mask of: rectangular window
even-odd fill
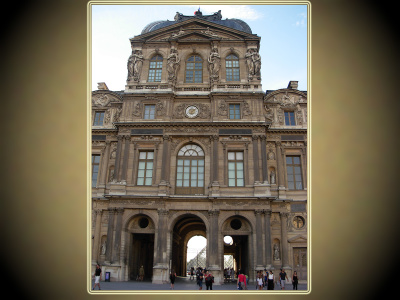
[[[96,187],[97,183],[98,176],[99,170],[100,159],[100,155],[92,155],[92,187]]]
[[[240,119],[240,104],[229,104],[229,119]]]
[[[155,105],[145,105],[144,119],[155,119]]]
[[[137,185],[152,185],[153,167],[153,160],[154,152],[152,151],[140,151],[139,154],[138,174],[137,179]]]
[[[99,112],[95,112],[94,122],[93,125],[96,126],[101,126],[103,125],[104,117],[105,112],[103,111]]]
[[[285,125],[289,126],[293,126],[297,125],[295,123],[294,112],[284,112],[285,118]]]
[[[288,186],[289,190],[303,190],[302,179],[301,163],[300,156],[287,156],[286,159],[287,176]]]
[[[244,165],[243,152],[228,152],[228,186],[244,186]]]

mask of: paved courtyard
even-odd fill
[[[164,291],[168,292],[171,291],[170,284],[152,284],[150,280],[145,280],[142,282],[138,281],[118,282],[107,282],[101,281],[100,283],[102,291]],[[203,290],[199,291],[195,280],[190,280],[189,277],[177,277],[174,287],[174,291],[187,291],[210,292],[206,290],[206,286],[203,280]],[[213,285],[213,291],[237,291],[237,287],[236,282],[229,282],[222,285]],[[249,283],[248,290],[246,291],[239,291],[241,292],[245,292],[249,291],[256,292],[256,288],[255,283]],[[281,290],[280,285],[275,285],[275,291],[269,291],[265,288],[263,291],[258,291],[262,293],[267,292],[280,292]],[[307,284],[298,284],[298,290],[303,292],[307,290]],[[285,289],[292,292],[293,288],[292,284],[286,283]],[[96,292],[98,291],[98,287],[96,285]]]

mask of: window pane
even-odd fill
[[[145,185],[151,185],[152,183],[152,178],[146,178]]]
[[[229,186],[235,186],[235,179],[229,179],[228,187]]]
[[[178,182],[177,180],[177,185],[178,187],[182,187],[182,182],[180,179]]]
[[[302,187],[302,183],[300,182],[296,182],[296,189],[304,189]]]
[[[203,180],[199,180],[198,183],[198,187],[203,187],[204,185],[204,181]]]
[[[189,187],[189,180],[184,180],[183,185],[185,187]]]
[[[243,173],[243,171],[237,171],[237,174],[236,172],[237,176],[236,174],[237,178],[239,179],[239,178],[243,179],[244,178]]]
[[[204,166],[204,160],[199,160],[199,166]]]
[[[244,180],[242,179],[237,179],[237,186],[244,186]]]
[[[243,160],[243,152],[236,152],[236,160]]]
[[[288,182],[288,188],[290,189],[294,189],[294,183],[292,182]]]
[[[228,170],[235,170],[235,163],[233,162],[229,162],[228,165]]]
[[[292,157],[288,156],[286,158],[286,163],[288,164],[292,164]]]
[[[145,171],[146,170],[138,170],[138,177],[144,177]]]
[[[147,162],[147,167],[148,171],[149,169],[153,169],[153,162]]]
[[[228,160],[235,160],[235,152],[228,152]]]
[[[301,174],[301,168],[299,167],[295,167],[294,170],[295,170],[295,174]]]
[[[190,160],[185,160],[184,163],[185,166],[190,166]]]
[[[141,169],[145,169],[145,167],[146,163],[144,162],[139,162],[139,166],[138,169],[140,170]]]
[[[236,174],[234,170],[233,171],[229,170],[231,171],[228,171],[228,178],[235,178],[235,174]]]
[[[293,156],[294,164],[300,164],[300,157],[299,156],[295,156],[294,158]]]
[[[182,179],[183,174],[181,173],[177,173],[177,179],[180,180]]]
[[[181,160],[178,160],[178,166],[182,166],[183,164],[183,160],[179,159]]]
[[[144,185],[144,178],[138,178],[137,183],[137,185]]]
[[[191,180],[191,187],[197,187],[197,181],[195,180]]]
[[[149,177],[152,178],[153,170],[147,170],[146,173],[146,177],[149,178]]]
[[[147,159],[153,159],[154,153],[155,152],[147,152]]]

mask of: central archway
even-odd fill
[[[188,213],[179,217],[174,226],[172,232],[172,241],[170,267],[172,269],[176,272],[177,276],[187,276],[188,267],[187,264],[187,249],[188,241],[194,236],[200,235],[206,238],[206,226],[201,218],[193,214]]]

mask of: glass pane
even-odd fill
[[[191,187],[197,187],[197,181],[195,180],[191,180]]]
[[[286,163],[288,164],[292,164],[292,157],[288,156],[290,157],[286,157]]]
[[[288,182],[288,188],[290,189],[294,189],[294,183],[292,182]]]
[[[239,170],[242,171],[243,169],[243,163],[239,162],[237,164],[237,168],[238,172]]]
[[[94,176],[95,172],[97,174],[99,169],[99,165],[93,165],[93,167],[92,172]]]
[[[100,161],[100,155],[95,155],[94,158],[94,163],[99,163]]]
[[[177,169],[178,174],[179,172],[183,172],[183,167],[182,166],[178,166]]]
[[[148,152],[147,155],[147,159],[153,159],[154,152]]]
[[[153,162],[147,162],[147,167],[148,171],[149,169],[153,169]]]
[[[184,160],[184,165],[186,166],[190,166],[190,160]]]
[[[296,182],[301,182],[302,180],[302,176],[300,175],[295,175],[295,178]]]
[[[199,172],[198,177],[198,179],[201,180],[205,179],[204,178],[204,174],[200,174]]]
[[[146,173],[146,177],[147,177],[151,178],[153,173],[153,171],[151,170],[147,170]]]
[[[198,187],[203,187],[204,185],[204,181],[203,180],[199,180],[198,183]]]
[[[204,166],[204,160],[199,160],[198,163],[199,166]]]
[[[235,171],[228,171],[228,178],[235,178],[235,173],[236,175]]]
[[[177,173],[177,179],[180,180],[182,179],[183,174],[181,173]]]
[[[138,170],[138,177],[144,177],[145,171],[143,170]]]
[[[239,179],[240,178],[244,178],[243,171],[237,171],[237,178]]]
[[[192,57],[189,57],[188,61],[194,61],[194,56],[190,56]]]
[[[203,174],[204,172],[204,167],[198,167],[198,172],[199,174]]]
[[[294,176],[293,175],[289,175],[288,173],[287,178],[287,180],[293,182],[294,180]]]
[[[235,163],[233,162],[229,162],[228,165],[228,170],[235,170]]]
[[[243,152],[236,152],[236,160],[243,160]]]
[[[235,153],[233,152],[228,152],[228,160],[235,160]]]
[[[178,187],[182,187],[182,182],[180,179],[178,182],[177,180],[177,185]]]
[[[299,167],[294,167],[295,173],[296,174],[301,174],[301,168]]]
[[[184,173],[183,176],[184,174],[184,179],[189,179],[190,175],[189,173]]]
[[[300,164],[300,157],[296,156],[294,158],[293,156],[294,164]]]
[[[182,166],[183,164],[183,160],[179,159],[181,160],[178,160],[178,166]]]
[[[138,178],[137,183],[137,185],[144,185],[144,178]]]
[[[228,68],[232,67],[232,61],[226,61],[226,67]]]
[[[296,182],[296,189],[303,189],[302,184],[301,182]]]
[[[244,186],[244,180],[242,179],[237,179],[237,186]]]
[[[152,178],[146,178],[145,185],[151,185],[152,183]]]
[[[146,152],[140,152],[139,155],[139,159],[146,159]]]
[[[184,180],[183,183],[184,188],[185,187],[189,187],[189,180]]]
[[[229,179],[228,187],[229,186],[235,186],[235,179]]]
[[[139,166],[138,169],[145,169],[145,162],[139,162]]]

